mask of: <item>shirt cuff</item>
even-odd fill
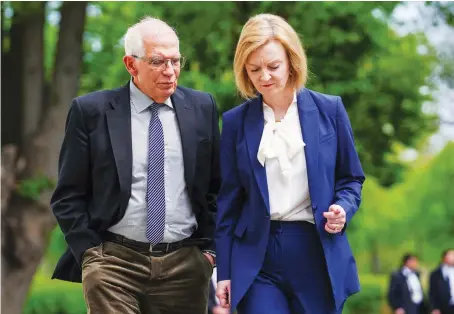
[[[203,253],[206,253],[212,256],[214,260],[214,264],[213,267],[216,267],[216,253],[214,251],[210,250],[202,250]]]

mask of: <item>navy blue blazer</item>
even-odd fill
[[[217,201],[218,208],[215,237],[217,252],[218,281],[231,279],[231,294],[232,310],[236,307],[259,272],[265,256],[270,226],[270,210],[266,171],[256,158],[264,126],[262,100],[260,96],[224,113],[220,153],[222,182]],[[331,204],[339,204],[347,213],[347,225],[360,206],[362,185],[365,179],[358,155],[355,149],[352,131],[348,116],[340,97],[326,95],[302,88],[297,94],[297,104],[305,147],[309,189],[316,226],[323,248],[337,308],[340,308],[348,296],[359,291],[359,283],[356,265],[345,231],[338,234],[329,234],[324,228],[326,221],[323,214]]]
[[[52,278],[77,282],[81,282],[81,268],[83,252],[102,243],[102,234],[124,216],[131,193],[132,168],[133,164],[132,150],[130,96],[129,83],[116,90],[97,91],[74,99],[69,110],[64,138],[59,159],[59,178],[51,200],[51,205],[55,216],[68,244],[68,249],[59,260]],[[219,165],[219,131],[216,104],[210,94],[179,86],[171,98],[174,107],[180,131],[182,144],[185,180],[190,201],[199,226],[192,236],[196,238],[213,238],[215,228],[216,194],[220,184]]]
[[[429,292],[430,304],[431,309],[437,309],[444,313],[449,313],[454,309],[454,305],[450,305],[451,295],[449,279],[443,276],[442,272],[441,267],[439,267],[431,273],[430,278]]]
[[[416,307],[412,301],[410,288],[407,283],[407,279],[402,272],[402,269],[399,269],[391,274],[391,278],[388,293],[388,302],[391,308],[395,310],[399,308],[403,308],[407,314],[421,313],[421,309]],[[424,300],[420,307],[425,308],[425,304]],[[420,281],[420,274],[417,272],[415,273]]]

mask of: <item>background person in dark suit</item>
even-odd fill
[[[442,254],[442,262],[440,266],[430,274],[430,280],[429,293],[430,305],[432,310],[431,314],[454,314],[454,249],[447,249]]]
[[[388,295],[388,301],[395,314],[421,314],[426,313],[427,308],[425,303],[423,290],[420,279],[420,275],[418,271],[418,257],[412,254],[407,254],[403,256],[402,263],[402,267],[398,270],[392,273],[390,283]]]
[[[132,78],[125,87],[114,90],[99,91],[74,99],[70,108],[59,163],[59,179],[50,204],[68,243],[69,249],[59,260],[53,278],[78,282],[82,281],[85,298],[89,313],[121,313],[200,314],[206,312],[209,285],[214,257],[212,242],[214,227],[215,197],[219,189],[218,151],[219,143],[218,116],[214,100],[209,94],[177,86],[177,82],[184,60],[179,51],[179,40],[173,29],[158,19],[146,18],[128,29],[125,38],[125,54],[123,61]]]

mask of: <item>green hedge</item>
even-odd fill
[[[361,287],[361,291],[358,293],[350,297],[347,301],[344,308],[343,314],[377,314],[381,313],[381,309],[384,307],[386,286],[386,277],[381,276],[365,275],[360,276]]]
[[[51,280],[48,276],[38,272],[34,279],[24,310],[23,314],[86,314],[86,308],[81,284],[65,282],[58,280]],[[357,294],[349,298],[344,309],[343,314],[379,314],[384,307],[385,299],[384,297],[386,289],[387,281],[387,276],[376,276],[367,274],[360,276],[361,286],[361,291]]]
[[[86,306],[84,301],[82,288],[81,284],[66,282],[58,280],[53,280],[39,273],[35,277],[25,305],[23,313],[26,314],[83,314],[87,313]]]

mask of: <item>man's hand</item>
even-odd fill
[[[399,308],[397,309],[396,309],[394,313],[397,314],[405,314],[405,310],[403,308]]]
[[[216,306],[212,309],[212,314],[229,314],[230,312],[229,308],[224,308],[218,305]]]
[[[329,207],[329,211],[328,212],[324,212],[323,215],[327,220],[327,221],[325,225],[325,229],[328,233],[335,234],[341,232],[346,222],[346,214],[344,209],[339,205],[334,204]]]
[[[207,253],[203,253],[206,259],[210,262],[213,267],[214,267],[215,263],[214,257],[211,255]]]
[[[231,300],[231,281],[229,280],[222,280],[224,281],[220,281],[217,283],[216,294],[220,302],[220,306],[225,309],[229,309],[230,308]]]
[[[437,309],[433,309],[435,310],[432,310],[431,314],[441,314],[441,311]]]

